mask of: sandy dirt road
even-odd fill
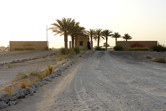
[[[123,56],[116,52],[106,52],[95,52],[88,56],[84,58],[79,62],[74,65],[59,77],[49,84],[39,89],[35,95],[22,100],[18,105],[7,108],[1,111],[63,111],[166,111],[166,65],[158,65],[156,62],[155,64],[148,62],[138,61],[134,59],[128,55]]]

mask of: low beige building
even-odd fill
[[[10,46],[10,51],[14,51],[29,50],[48,50],[48,42],[46,41],[11,41],[9,42]]]
[[[76,41],[75,39],[75,44],[74,45],[79,47],[80,49],[87,48],[88,48],[88,46],[89,38],[87,37],[77,37]],[[70,49],[72,45],[71,41],[70,40],[69,45]]]
[[[153,46],[157,46],[157,43],[159,42],[155,41],[117,41],[117,45],[116,43],[117,46],[121,46],[126,50],[130,49],[128,48],[141,47],[152,48]]]

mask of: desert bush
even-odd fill
[[[11,94],[14,90],[15,89],[10,87],[8,88],[7,88],[3,91],[9,94],[10,96]]]
[[[61,48],[60,51],[61,54],[64,55],[65,55],[65,48]]]
[[[74,50],[77,55],[78,53],[79,55],[80,51],[79,47],[75,47]]]
[[[44,72],[38,75],[38,76],[41,80],[47,76],[48,75]]]
[[[41,78],[40,77],[36,77],[33,79],[33,83],[41,81]]]
[[[163,45],[159,45],[152,47],[152,49],[153,51],[162,52],[166,51],[166,47]]]
[[[136,47],[134,48],[129,48],[130,51],[148,51],[150,49],[146,47]]]
[[[99,47],[95,47],[95,50],[101,51],[105,50],[105,48]]]
[[[148,55],[145,57],[148,59],[152,59],[152,57]]]
[[[25,88],[31,86],[31,82],[29,81],[24,81],[19,84],[19,88]]]
[[[8,63],[8,68],[11,68],[11,64]]]
[[[123,51],[123,47],[121,46],[115,46],[113,49],[116,51]]]
[[[27,75],[21,72],[17,74],[16,75],[15,79],[18,80],[24,79],[28,77]]]
[[[46,76],[50,75],[53,71],[53,67],[49,65],[48,66],[44,71],[44,72]]]
[[[80,50],[88,50],[88,48],[80,48]]]
[[[73,49],[69,49],[69,54],[72,55],[76,55],[76,53]]]
[[[152,61],[156,62],[161,63],[166,63],[166,59],[162,58],[156,58]]]
[[[39,74],[39,72],[37,71],[33,71],[29,73],[29,76],[38,76]]]

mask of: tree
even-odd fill
[[[112,36],[114,39],[115,37],[115,46],[117,43],[117,38],[120,38],[122,36],[117,32],[115,32]]]
[[[72,45],[72,49],[74,49],[74,43],[76,35],[80,32],[79,31],[83,30],[84,28],[83,29],[79,26],[79,22],[72,21],[69,26],[69,34],[71,37]]]
[[[93,50],[93,38],[95,35],[95,30],[91,29],[90,28],[88,32],[87,30],[88,35],[90,36],[91,44],[91,50]]]
[[[111,33],[113,32],[109,30],[104,30],[102,33],[102,34],[106,39],[106,43],[105,46],[107,51],[108,43],[108,37],[113,35]]]
[[[95,34],[95,39],[97,39],[97,47],[99,47],[100,41],[100,37],[102,37],[102,29],[96,29]]]
[[[51,24],[55,27],[49,28],[53,30],[52,31],[56,33],[55,35],[60,34],[60,36],[64,35],[64,40],[65,54],[68,54],[68,40],[69,30],[70,24],[74,21],[76,20],[69,18],[62,18],[61,20],[59,19],[56,20],[56,23]]]
[[[124,34],[123,39],[125,39],[127,41],[133,38],[128,34]]]

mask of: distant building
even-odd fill
[[[149,49],[153,47],[153,46],[157,46],[157,43],[159,42],[155,41],[117,41],[117,45],[116,43],[117,46],[122,46],[123,48],[123,49],[127,50],[131,48],[138,47],[142,47],[149,48]]]
[[[88,43],[90,46],[89,39],[88,37],[77,37],[77,39],[75,41],[74,45],[79,47],[80,48],[88,48]],[[69,46],[71,49],[72,45],[71,41],[70,40]]]
[[[48,42],[46,41],[11,41],[9,42],[10,46],[10,51],[19,51],[24,50],[22,51],[27,50],[48,50]]]

